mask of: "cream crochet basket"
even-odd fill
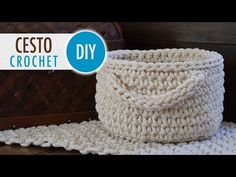
[[[189,141],[205,139],[213,135],[218,129],[222,120],[224,93],[224,85],[223,56],[217,53],[205,50],[195,49],[161,49],[157,50],[140,51],[138,50],[122,50],[112,51],[108,53],[107,60],[102,68],[97,74],[96,97],[96,109],[103,125],[109,134],[132,140],[146,142],[164,142],[162,143]]]

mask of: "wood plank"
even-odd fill
[[[22,127],[27,127],[41,125],[59,124],[66,123],[75,122],[79,122],[97,119],[97,115],[96,111],[88,111],[84,112],[77,112],[69,113],[55,114],[39,115],[25,116],[13,117],[1,118],[0,121],[0,130],[7,129],[14,129]]]
[[[6,145],[2,143],[0,143],[0,155],[80,155],[82,154],[78,151],[72,150],[74,151],[67,151],[63,148],[57,148],[53,147],[45,148],[38,146],[21,147],[21,146],[16,144],[12,145]]]
[[[128,22],[124,23],[124,22],[120,24],[123,29],[124,37],[127,41],[137,40],[148,41],[158,42],[162,41],[169,42],[190,42],[207,43],[230,44],[236,44],[236,22],[144,22],[146,23],[141,22],[137,22],[133,23]]]
[[[6,145],[2,143],[0,143],[0,155],[33,155],[42,153],[47,150],[43,149],[45,148],[35,146],[29,147],[22,147],[19,145]]]

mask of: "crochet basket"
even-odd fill
[[[111,135],[121,137],[132,140],[148,142],[154,141],[163,143],[188,141],[205,139],[213,135],[219,127],[223,117],[224,84],[223,57],[218,53],[205,50],[195,49],[161,49],[157,50],[142,51],[134,50],[120,50],[109,52],[107,60],[102,68],[97,74],[96,97],[96,107],[99,117],[105,128]]]

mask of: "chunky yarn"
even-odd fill
[[[17,130],[8,130],[0,131],[0,142],[3,142],[9,145],[14,144],[18,144],[22,146],[27,147],[32,145],[44,147],[62,147],[69,151],[72,150],[77,150],[84,154],[92,153],[93,154],[111,154],[118,155],[122,154],[131,155],[156,155],[160,154],[165,155],[209,155],[207,154],[216,155],[225,154],[232,155],[236,155],[236,123],[222,122],[219,130],[210,138],[206,140],[176,143],[163,143],[151,142],[147,143],[127,140],[122,138],[109,136],[106,131],[101,121],[88,121],[90,122],[74,123],[57,125],[43,126],[15,129]]]
[[[206,139],[213,135],[218,129],[221,123],[222,119],[224,92],[224,84],[223,57],[218,53],[205,50],[195,49],[161,49],[157,50],[140,51],[138,50],[122,50],[112,51],[108,53],[107,61],[97,74],[96,98],[96,107],[99,117],[105,128],[110,135],[145,142],[162,142],[164,143],[189,141]]]

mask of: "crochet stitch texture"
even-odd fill
[[[213,135],[218,129],[222,120],[224,93],[224,83],[223,58],[220,54],[206,50],[196,49],[161,49],[157,50],[140,51],[138,50],[122,50],[112,51],[108,53],[107,61],[97,74],[96,97],[95,95],[96,107],[99,117],[105,128],[110,135],[143,142],[161,142],[165,143],[198,140],[206,139]]]
[[[207,140],[177,143],[160,143],[152,142],[146,143],[135,141],[131,141],[121,138],[109,136],[102,125],[101,121],[88,121],[90,122],[74,123],[57,125],[43,126],[15,129],[17,130],[8,130],[0,131],[0,142],[4,142],[9,145],[14,144],[19,144],[25,147],[32,145],[44,147],[62,147],[69,151],[72,150],[77,150],[84,154],[92,153],[93,154],[113,154],[117,155],[122,154],[131,154],[135,155],[144,154],[150,154],[154,155],[161,154],[171,155],[175,154],[184,155],[188,154],[193,155],[197,154],[202,155],[211,154],[215,155],[222,154],[236,154],[236,123],[223,122],[216,134]]]

